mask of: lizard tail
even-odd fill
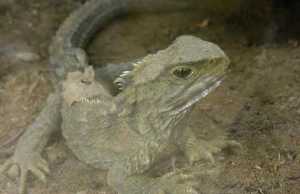
[[[84,4],[77,10],[75,11],[66,19],[57,32],[49,48],[50,61],[50,65],[53,66],[58,76],[60,77],[73,70],[77,70],[82,67],[87,66],[87,57],[85,52],[83,49],[87,44],[93,35],[100,29],[115,18],[127,12],[128,8],[127,4],[127,0],[89,0]]]

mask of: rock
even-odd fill
[[[58,143],[55,144],[47,148],[46,151],[47,157],[49,161],[49,163],[59,164],[63,163],[66,159],[67,157],[67,153],[64,146],[62,144]]]
[[[25,42],[21,40],[14,40],[16,41],[10,40],[13,38],[11,37],[3,37],[2,41],[1,39],[0,42],[0,58],[13,62],[27,62],[25,63],[31,62],[35,62],[40,60],[41,58],[39,54],[35,52],[33,48],[31,47]]]
[[[15,58],[18,60],[25,62],[32,62],[40,60],[40,56],[36,53],[28,51],[17,51],[15,54]]]

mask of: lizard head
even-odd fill
[[[146,104],[156,106],[159,112],[166,112],[172,114],[177,114],[189,110],[191,106],[204,97],[220,84],[229,64],[229,59],[221,49],[216,45],[193,36],[188,36],[184,35],[177,38],[171,46],[152,55],[148,55],[144,59],[137,63],[132,71],[126,73],[125,77],[128,76],[131,81],[123,91],[133,91],[132,88],[135,88],[135,94],[137,101],[142,101]]]

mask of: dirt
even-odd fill
[[[219,44],[229,56],[232,61],[228,75],[223,85],[197,105],[190,119],[190,124],[200,136],[213,141],[226,133],[233,139],[241,143],[242,149],[235,152],[227,150],[217,157],[219,161],[225,167],[216,179],[210,184],[214,187],[209,191],[204,183],[202,193],[227,194],[299,194],[300,188],[300,51],[297,45],[284,42],[258,46],[254,44],[250,48],[247,42],[247,34],[229,26],[220,18],[208,13],[196,11],[148,14],[136,14],[117,19],[111,25],[99,32],[89,47],[88,51],[92,64],[119,63],[132,60],[166,47],[178,36],[182,34],[191,34]],[[43,106],[45,100],[52,89],[49,80],[48,59],[47,48],[55,32],[69,12],[80,5],[80,1],[62,0],[44,1],[32,0],[22,1],[6,0],[0,3],[0,144],[19,133],[31,123]],[[68,194],[83,194],[114,193],[105,183],[105,171],[97,171],[77,160],[65,146],[61,137],[55,137],[45,151],[45,156],[50,162],[51,172],[46,185],[32,178],[29,185],[31,193]],[[11,194],[16,193],[18,183],[0,174],[0,192],[4,194]],[[2,156],[0,163],[4,161],[6,156]],[[4,148],[9,148],[14,145],[9,144]]]

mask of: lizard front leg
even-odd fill
[[[140,174],[127,174],[124,170],[123,166],[115,166],[109,171],[108,178],[108,183],[120,194],[180,194],[198,194],[195,188],[197,184],[197,178],[201,175],[200,171],[196,172],[191,172],[186,174],[185,172],[176,172],[176,174],[169,173],[164,175],[161,177],[154,178],[146,175],[142,173]]]
[[[123,160],[117,161],[109,170],[107,180],[108,178],[108,184],[113,188],[120,194],[184,194],[198,194],[194,188],[195,182],[199,173],[203,173],[203,171],[197,171],[197,173],[187,173],[187,174],[183,171],[176,171],[176,173],[171,172],[159,177],[155,177],[149,176],[146,172],[151,169],[155,163],[157,163],[160,157],[159,151],[152,147],[151,149],[141,149],[134,154],[130,154],[130,156]],[[171,150],[169,154],[174,153]]]
[[[241,148],[241,145],[237,142],[232,140],[228,140],[226,136],[219,137],[214,140],[210,141],[199,139],[196,137],[192,129],[188,127],[184,130],[176,137],[177,139],[177,144],[179,147],[184,153],[190,164],[192,164],[198,161],[203,160],[207,160],[211,162],[211,163],[215,163],[214,154],[220,153],[219,152],[223,149],[227,147],[236,147]]]
[[[61,97],[58,89],[56,92],[50,95],[47,100],[46,105],[36,119],[28,128],[17,143],[14,155],[4,163],[0,169],[0,173],[8,172],[14,169],[18,169],[18,174],[20,174],[20,180],[19,193],[22,194],[26,193],[26,184],[29,171],[45,183],[46,179],[45,174],[49,173],[47,161],[42,158],[41,154],[48,141],[49,138],[52,133],[59,128],[61,118],[60,114],[61,102]]]

